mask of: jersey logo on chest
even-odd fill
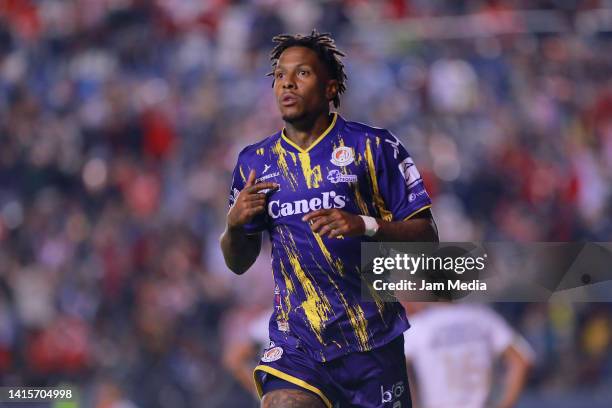
[[[268,204],[268,213],[271,218],[275,219],[287,216],[305,214],[311,211],[315,211],[321,209],[327,209],[336,208],[340,209],[345,207],[347,199],[346,196],[337,194],[334,190],[327,192],[322,192],[320,196],[316,196],[309,199],[304,199],[286,202],[281,202],[281,200],[271,200]]]

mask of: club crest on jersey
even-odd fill
[[[354,154],[353,150],[349,147],[343,146],[338,147],[332,152],[331,161],[334,165],[339,166],[346,166],[354,161]]]
[[[276,346],[265,351],[263,355],[261,360],[264,362],[272,362],[278,360],[282,357],[283,351],[283,350],[280,346]]]
[[[335,169],[329,172],[327,176],[327,180],[331,181],[330,182],[335,184],[344,182],[348,183],[353,182],[357,182],[357,175],[350,175],[342,174],[339,170]]]

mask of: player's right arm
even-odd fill
[[[237,274],[243,274],[254,263],[258,256],[261,248],[261,232],[250,233],[243,228],[254,219],[254,217],[265,211],[266,199],[266,195],[259,191],[270,189],[275,189],[279,186],[275,183],[267,182],[255,184],[256,172],[252,169],[245,185],[236,198],[228,213],[227,218],[226,228],[220,239],[220,244],[226,264],[230,270]]]

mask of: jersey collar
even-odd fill
[[[299,146],[291,140],[285,135],[284,129],[282,130],[281,135],[282,139],[291,146],[297,150],[301,153],[307,153],[311,150],[318,144],[334,129],[336,124],[338,120],[339,115],[334,111],[332,122],[324,132],[314,140],[308,148],[304,149]]]

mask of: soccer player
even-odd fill
[[[405,352],[410,372],[415,373],[416,381],[411,381],[413,402],[420,408],[446,407],[479,408],[487,407],[508,408],[513,407],[519,397],[527,377],[529,367],[533,359],[533,351],[524,338],[517,333],[498,315],[490,308],[480,305],[439,303],[426,306],[415,304],[405,305],[409,311],[416,312],[415,305],[420,311],[411,315],[411,329],[405,333]],[[499,395],[494,404],[490,397],[495,363],[500,360],[504,363],[505,368]]]
[[[403,348],[403,332],[410,326],[400,303],[366,302],[361,299],[360,243],[366,241],[437,241],[437,234],[430,210],[431,201],[413,161],[404,147],[389,131],[346,120],[336,113],[330,113],[330,103],[338,108],[346,80],[341,53],[330,36],[313,31],[310,35],[279,35],[272,40],[277,43],[271,54],[273,88],[285,129],[240,151],[233,176],[226,230],[221,237],[221,247],[228,267],[237,274],[243,274],[256,259],[260,250],[262,231],[267,230],[272,244],[272,269],[275,282],[274,310],[269,327],[270,342],[253,374],[263,407],[410,407],[410,400]]]

